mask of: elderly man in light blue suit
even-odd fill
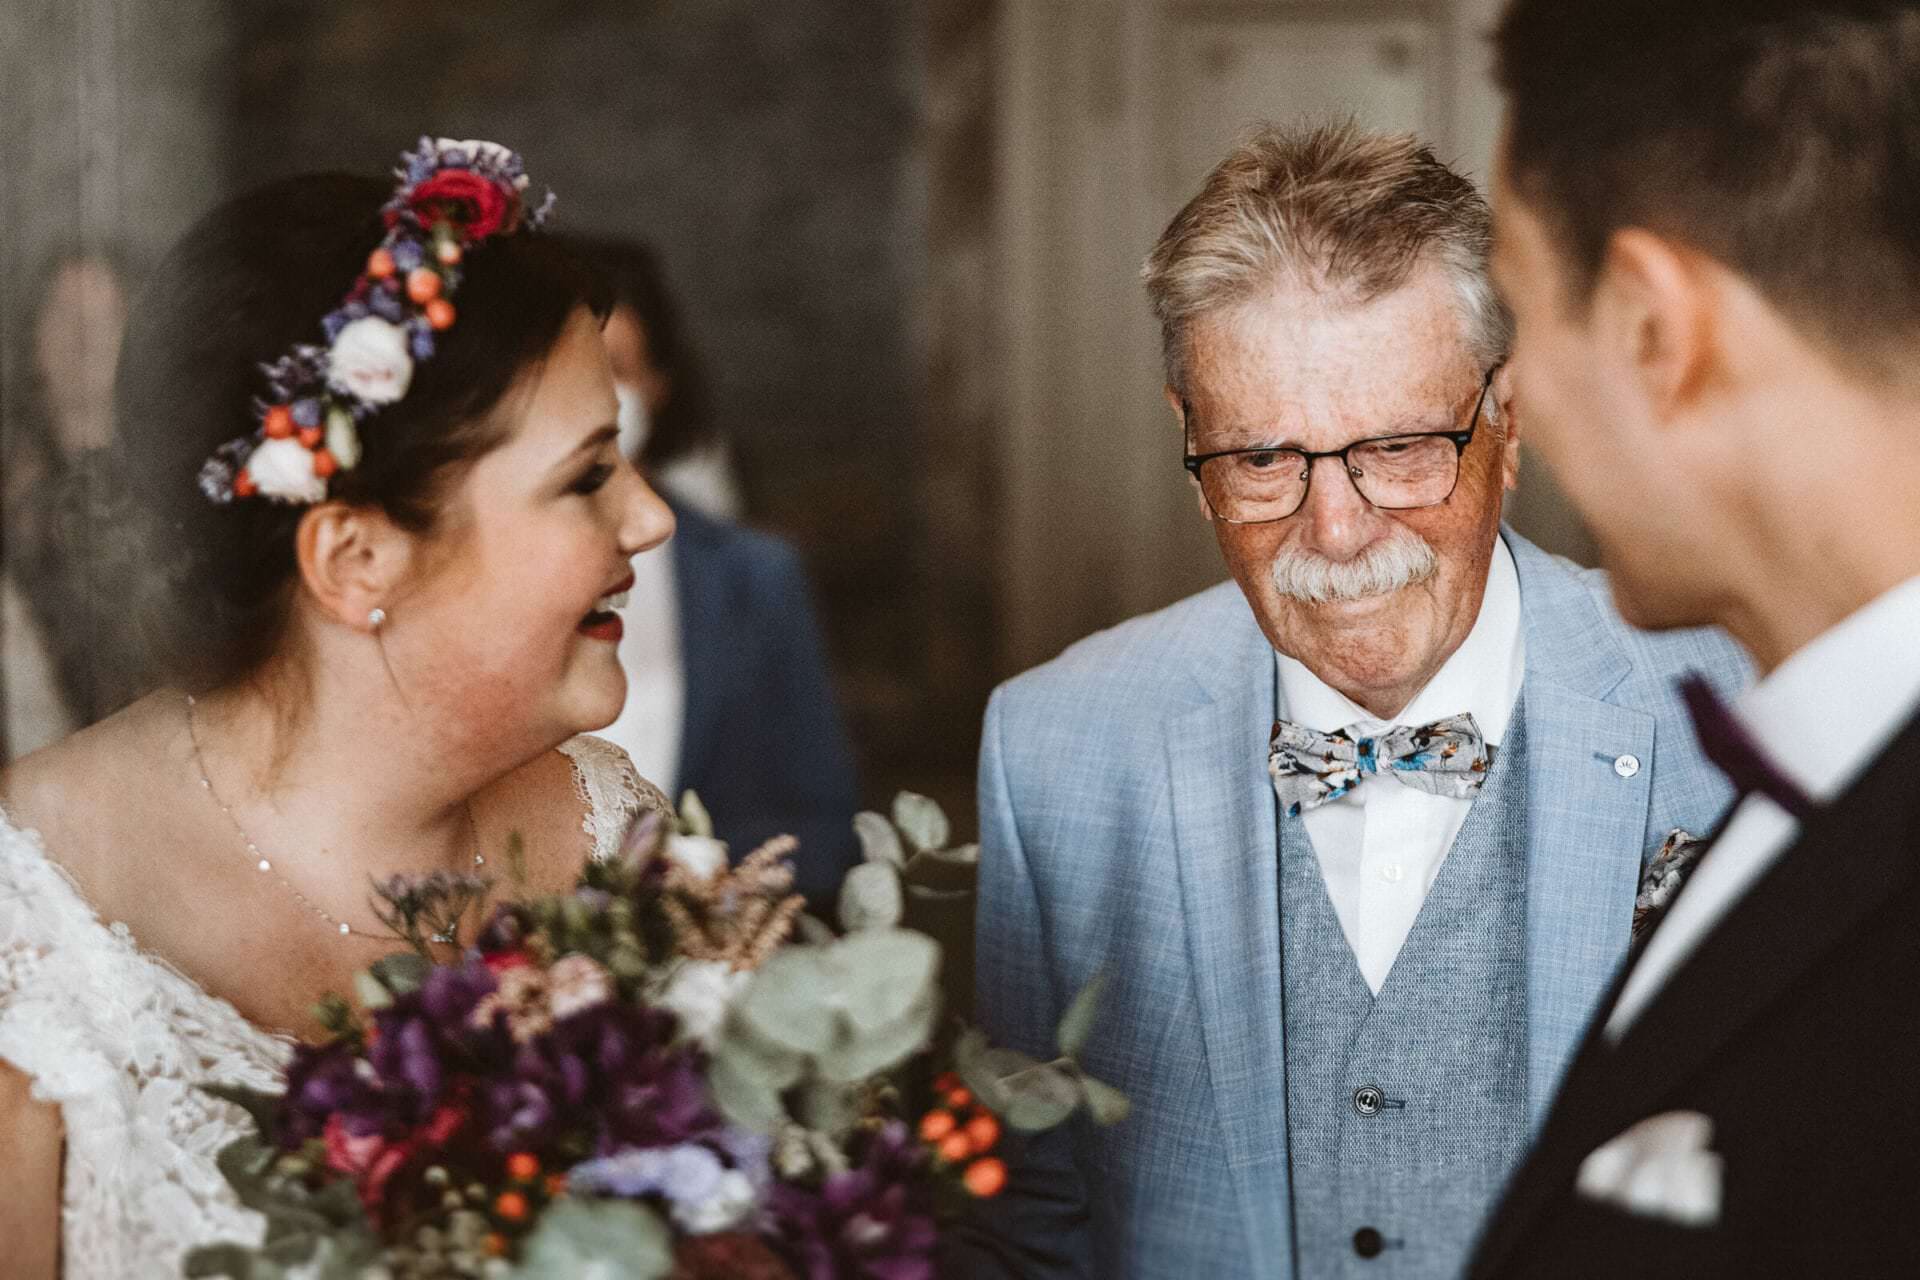
[[[1603,579],[1544,553],[1501,525],[1502,495],[1517,481],[1520,412],[1503,368],[1510,324],[1487,284],[1488,214],[1479,195],[1414,141],[1339,128],[1256,134],[1226,159],[1166,231],[1147,266],[1189,469],[1235,581],[1087,640],[996,692],[986,718],[980,773],[982,851],[977,960],[980,1019],[997,1041],[1047,1055],[1066,1000],[1098,974],[1108,981],[1086,1067],[1131,1095],[1133,1115],[1114,1129],[1070,1128],[1017,1149],[1014,1181],[956,1253],[950,1272],[970,1276],[1198,1277],[1447,1276],[1457,1273],[1633,938],[1634,919],[1687,865],[1673,831],[1707,832],[1730,796],[1695,744],[1673,682],[1692,670],[1729,689],[1747,680],[1745,663],[1720,633],[1637,634],[1612,613]]]

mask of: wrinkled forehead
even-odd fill
[[[1214,448],[1268,442],[1275,429],[1307,447],[1330,447],[1359,436],[1399,430],[1446,430],[1461,398],[1473,390],[1484,371],[1476,367],[1466,339],[1464,307],[1450,276],[1438,266],[1419,270],[1401,287],[1364,302],[1290,285],[1196,318],[1188,327],[1186,395],[1193,433]]]

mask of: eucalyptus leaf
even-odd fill
[[[857,1028],[871,1030],[895,1025],[920,1003],[928,989],[937,983],[941,947],[928,936],[907,929],[867,929],[845,938],[828,951],[834,983],[844,1002],[844,1012]]]
[[[967,844],[948,849],[927,849],[917,852],[908,862],[906,871],[909,876],[924,874],[931,871],[945,870],[949,871],[977,868],[979,860],[979,845]]]
[[[796,1112],[799,1120],[807,1128],[827,1135],[837,1141],[844,1140],[860,1116],[859,1100],[855,1091],[846,1084],[830,1081],[818,1081],[800,1091]]]
[[[828,1080],[855,1082],[894,1068],[924,1048],[933,1031],[938,1011],[938,991],[930,988],[919,1002],[894,1024],[852,1031],[839,1045],[815,1059],[820,1074]]]
[[[213,1083],[199,1086],[201,1092],[237,1106],[244,1110],[252,1120],[262,1143],[270,1146],[274,1141],[277,1130],[277,1117],[285,1094],[267,1092],[242,1086]]]
[[[427,958],[415,952],[408,951],[390,954],[374,962],[370,969],[372,976],[396,998],[418,991],[432,971],[433,965]]]
[[[370,1013],[388,1008],[393,1002],[392,993],[368,970],[362,970],[355,973],[353,981],[356,997],[362,1007]]]
[[[796,930],[800,940],[804,944],[816,947],[824,947],[833,944],[838,938],[833,929],[817,917],[809,913],[803,913],[796,920]]]
[[[755,975],[735,1006],[740,1017],[757,1034],[781,1048],[809,1055],[818,1054],[833,1044],[832,976],[822,957],[830,952],[816,948],[792,947],[777,951]]]
[[[710,1065],[707,1082],[715,1104],[726,1118],[738,1127],[767,1135],[776,1134],[789,1120],[778,1092],[741,1069],[741,1058],[716,1054]]]
[[[1131,1110],[1131,1103],[1127,1096],[1119,1090],[1092,1077],[1083,1074],[1080,1081],[1090,1113],[1095,1122],[1103,1126],[1116,1124],[1126,1119]]]
[[[679,809],[680,824],[685,834],[713,839],[714,829],[712,819],[695,791],[689,789],[683,793]]]
[[[911,792],[903,791],[896,795],[893,805],[893,821],[910,845],[920,851],[939,849],[945,846],[951,835],[951,827],[946,815],[937,802],[928,797]]]
[[[890,928],[898,924],[905,910],[899,872],[890,864],[869,862],[855,867],[846,877],[841,890],[839,908],[842,925],[849,931],[878,928]]]
[[[865,860],[869,863],[884,863],[903,869],[907,864],[907,859],[898,833],[890,822],[880,814],[863,810],[853,818],[853,828],[861,844]]]
[[[535,1280],[558,1276],[589,1276],[596,1280],[664,1280],[674,1267],[671,1233],[655,1212],[629,1200],[570,1198],[559,1199],[542,1213],[537,1227],[522,1243],[519,1263],[510,1275]]]
[[[918,883],[910,883],[906,885],[906,893],[915,901],[948,903],[964,901],[976,896],[976,891],[971,889],[938,889]]]
[[[790,1087],[804,1075],[808,1058],[769,1042],[752,1031],[751,1027],[737,1020],[730,1020],[725,1033],[713,1047],[712,1054],[730,1058],[732,1067],[742,1076],[776,1093]]]
[[[1011,1103],[1011,1097],[1002,1083],[1003,1079],[1040,1065],[1036,1060],[1012,1050],[992,1047],[983,1031],[970,1027],[957,1038],[953,1052],[954,1069],[982,1105],[997,1114],[1004,1115]]]
[[[1051,1064],[1041,1064],[1002,1078],[1000,1084],[1009,1099],[1002,1120],[1016,1129],[1032,1132],[1050,1130],[1065,1121],[1081,1103],[1083,1095],[1078,1081],[1064,1069]]]
[[[1106,985],[1106,979],[1103,973],[1096,976],[1077,994],[1059,1023],[1057,1036],[1060,1052],[1066,1057],[1075,1057],[1080,1054],[1091,1034],[1097,1017],[1100,1000]]]

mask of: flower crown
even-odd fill
[[[550,191],[538,207],[528,210],[524,196],[528,183],[519,155],[494,142],[421,138],[416,150],[402,153],[395,193],[381,211],[388,231],[341,304],[321,320],[328,346],[300,344],[278,360],[261,366],[270,394],[253,402],[259,425],[253,433],[222,445],[201,468],[198,485],[209,500],[221,506],[256,495],[293,506],[324,501],[331,476],[356,466],[361,456],[360,426],[382,407],[404,398],[416,363],[433,357],[437,334],[452,326],[457,315],[451,299],[461,283],[464,254],[487,239],[542,225],[555,199]]]

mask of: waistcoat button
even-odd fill
[[[1359,1115],[1369,1117],[1374,1116],[1381,1110],[1385,1096],[1377,1086],[1364,1085],[1355,1089],[1352,1096],[1352,1105]]]
[[[1382,1252],[1384,1245],[1383,1237],[1379,1231],[1370,1227],[1363,1227],[1355,1232],[1353,1238],[1353,1247],[1357,1255],[1364,1259],[1374,1258]]]

